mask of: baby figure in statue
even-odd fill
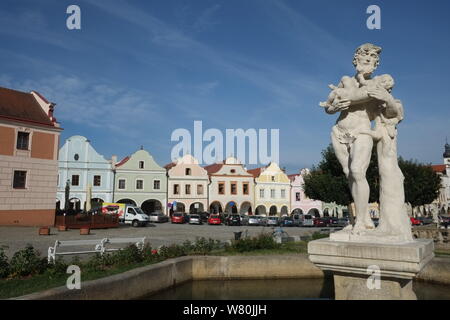
[[[328,86],[333,90],[330,94],[327,101],[318,104],[322,107],[328,107],[333,105],[337,103],[342,100],[348,100],[364,102],[371,99],[368,93],[368,89],[379,86],[385,89],[390,93],[394,86],[394,79],[388,74],[384,74],[365,81],[361,87],[355,87],[355,82],[349,77],[343,77],[340,85],[343,87],[337,87],[333,85]]]

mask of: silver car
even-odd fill
[[[250,216],[249,215],[247,224],[250,226],[259,226],[260,224],[260,220],[258,216]]]
[[[280,222],[278,217],[272,216],[270,217],[268,217],[266,223],[267,226],[279,226]]]
[[[304,215],[303,217],[302,226],[304,226],[313,227],[314,225],[314,218],[310,215]]]
[[[167,222],[169,221],[169,217],[164,214],[165,213],[159,212],[154,212],[149,214],[150,220],[148,221],[158,223]]]
[[[194,214],[193,214],[189,216],[189,224],[196,224],[201,225],[202,223],[202,221],[200,215]]]

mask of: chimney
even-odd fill
[[[114,154],[111,158],[111,163],[113,168],[115,168],[115,166],[117,162],[117,156],[115,155]]]

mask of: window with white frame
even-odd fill
[[[258,190],[261,192],[259,192],[260,194],[259,195],[262,200],[265,196],[265,190],[263,189]]]
[[[125,189],[126,187],[126,180],[124,179],[119,179],[118,182],[118,189]]]
[[[139,179],[137,180],[136,181],[136,189],[138,190],[142,190],[143,188],[143,180]]]
[[[275,198],[275,189],[271,189],[270,192],[270,196],[271,198]]]

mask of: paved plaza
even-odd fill
[[[123,225],[118,228],[102,229],[97,229],[91,230],[91,235],[80,235],[79,229],[73,229],[66,231],[58,231],[57,228],[51,228],[51,235],[47,236],[38,235],[38,227],[0,227],[0,246],[5,247],[5,252],[8,256],[30,244],[41,252],[42,256],[47,256],[47,251],[49,246],[53,246],[56,240],[100,239],[107,238],[146,237],[146,242],[149,242],[155,248],[161,245],[167,245],[175,243],[181,243],[187,240],[195,241],[197,237],[204,237],[223,241],[233,239],[235,232],[248,230],[248,236],[254,236],[262,232],[272,232],[272,227],[254,226],[228,226],[222,225],[218,226],[205,224],[201,225],[196,225],[163,223],[161,224],[150,224],[146,227],[141,227],[135,228],[127,225]],[[323,229],[322,228],[293,227],[283,228],[290,236],[307,236]]]

